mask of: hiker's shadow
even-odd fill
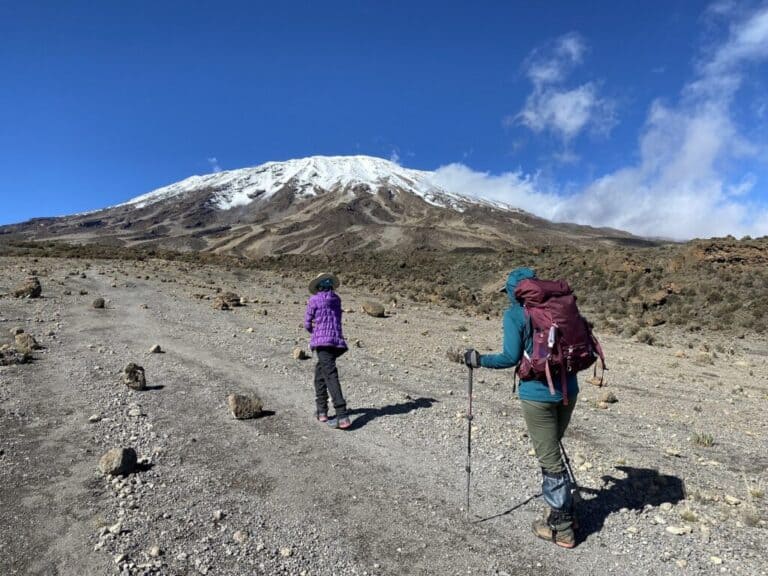
[[[349,410],[349,415],[358,415],[352,421],[352,426],[348,429],[353,430],[361,428],[373,420],[380,417],[406,414],[419,409],[428,408],[438,401],[432,398],[425,398],[421,397],[398,404],[387,405],[380,408],[360,408]]]
[[[648,505],[658,506],[666,502],[674,504],[686,498],[683,480],[675,476],[662,474],[653,469],[618,466],[615,468],[625,474],[626,478],[617,478],[607,475],[602,477],[603,487],[597,490],[581,487],[581,493],[594,495],[594,497],[583,499],[578,508],[579,529],[577,533],[581,540],[601,530],[608,515],[623,509],[634,511],[641,511]]]

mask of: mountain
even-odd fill
[[[521,245],[608,242],[624,243],[639,240],[624,232],[567,224],[555,224],[508,205],[460,195],[436,185],[433,172],[407,169],[387,160],[365,156],[313,157],[279,162],[270,162],[259,166],[192,177],[142,195],[118,205],[91,212],[55,218],[42,218],[0,228],[0,234],[29,239],[56,239],[80,243],[97,242],[128,246],[157,246],[171,249],[209,251],[250,256],[287,253],[330,253],[341,251],[400,249],[497,250]]]

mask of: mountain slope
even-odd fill
[[[257,167],[195,176],[137,197],[119,205],[92,212],[58,218],[37,219],[21,224],[0,228],[0,232],[35,239],[55,238],[77,242],[109,242],[121,245],[149,245],[181,250],[200,250],[254,256],[269,254],[398,249],[503,249],[522,244],[579,243],[599,241],[630,241],[634,237],[620,231],[552,223],[507,205],[452,193],[435,184],[432,172],[407,169],[386,160],[364,156],[334,157],[317,156],[283,162],[270,162]]]

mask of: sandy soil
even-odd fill
[[[446,361],[446,349],[472,345],[484,352],[500,347],[500,319],[464,316],[453,310],[401,302],[384,318],[371,318],[359,310],[366,295],[340,288],[345,308],[345,331],[352,348],[339,362],[342,383],[355,419],[352,431],[330,430],[313,420],[312,361],[293,360],[292,350],[308,342],[300,327],[307,288],[274,274],[185,267],[176,263],[1,259],[0,294],[8,291],[34,269],[44,285],[42,299],[0,298],[0,345],[14,342],[9,330],[18,326],[35,336],[42,346],[31,364],[0,367],[0,574],[511,574],[766,574],[768,500],[768,342],[755,338],[734,340],[668,332],[657,347],[615,338],[602,338],[610,366],[607,389],[585,383],[565,442],[584,490],[579,547],[568,552],[531,536],[529,523],[544,509],[538,496],[539,473],[511,385],[512,371],[476,371],[471,512],[468,522],[465,508],[466,368]],[[130,446],[144,459],[143,469],[125,478],[105,478],[97,469],[99,457],[109,448]],[[228,393],[258,391],[268,412],[258,420],[234,421],[225,406]],[[145,367],[149,390],[137,393],[121,384],[121,370],[130,361]],[[214,310],[210,303],[217,287],[245,296],[247,304],[232,311]],[[600,406],[599,397],[609,390],[619,402]],[[91,307],[98,296],[106,298],[106,310]],[[166,353],[148,353],[158,343]]]

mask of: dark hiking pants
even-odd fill
[[[538,460],[542,469],[542,496],[552,510],[549,520],[551,526],[559,531],[570,527],[572,523],[573,504],[570,489],[570,483],[560,451],[559,444],[570,421],[577,398],[572,398],[568,405],[524,400],[521,401],[523,416]]]
[[[316,395],[316,404],[318,413],[328,413],[328,400],[329,394],[338,418],[347,416],[347,408],[339,380],[336,364],[336,359],[347,351],[341,348],[327,347],[319,347],[315,350],[318,359],[315,368],[315,374],[314,383]]]

